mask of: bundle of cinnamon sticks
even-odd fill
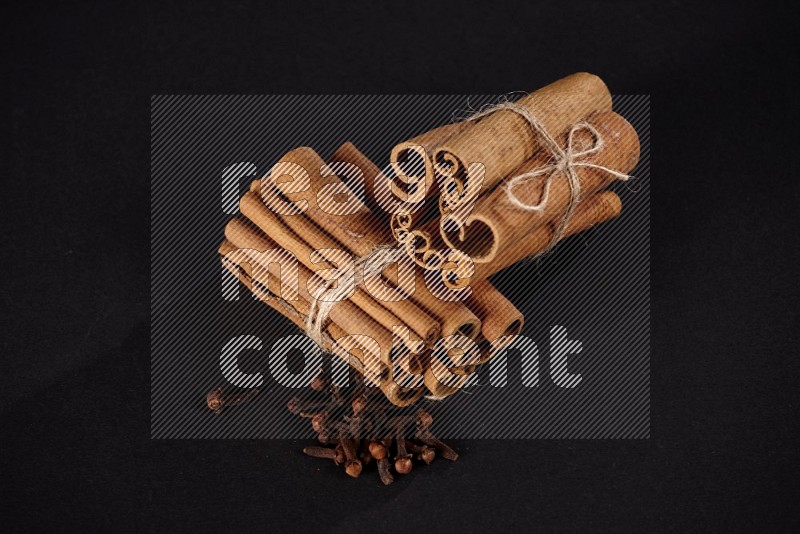
[[[611,110],[611,95],[598,77],[580,72],[518,99],[513,105],[499,106],[459,123],[445,125],[398,144],[392,151],[390,168],[384,173],[351,143],[344,143],[326,161],[310,148],[300,147],[283,156],[262,179],[254,181],[240,201],[240,215],[228,222],[219,250],[224,266],[258,297],[296,324],[326,350],[347,361],[396,406],[408,406],[424,395],[441,398],[457,392],[477,368],[520,333],[524,319],[518,309],[488,281],[488,277],[520,260],[550,249],[556,242],[621,214],[621,199],[605,187],[634,169],[640,155],[637,135],[629,123]]]

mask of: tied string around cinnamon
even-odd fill
[[[381,245],[372,250],[369,254],[359,257],[353,263],[352,269],[347,269],[347,274],[338,278],[329,279],[315,291],[305,323],[307,335],[322,347],[323,332],[333,307],[353,292],[359,286],[363,285],[365,279],[374,276],[380,276],[383,267],[398,260],[398,254],[403,254],[403,247],[395,245]]]
[[[591,168],[605,172],[622,181],[628,181],[632,176],[603,166],[590,163],[582,160],[587,157],[602,150],[605,146],[605,142],[597,129],[583,120],[572,126],[568,134],[566,147],[562,148],[530,110],[514,102],[503,102],[472,115],[468,120],[472,121],[502,110],[507,110],[519,115],[527,121],[532,131],[540,137],[545,147],[553,155],[553,163],[513,177],[507,180],[504,186],[508,200],[515,207],[526,212],[542,212],[547,204],[552,183],[555,178],[561,174],[567,178],[570,190],[570,197],[567,208],[546,248],[538,254],[542,255],[550,251],[561,238],[581,196],[581,187],[576,168]],[[539,202],[532,204],[525,203],[514,192],[517,187],[540,176],[546,176],[543,192]],[[579,150],[575,146],[575,135],[581,131],[589,131],[595,142],[588,148]]]

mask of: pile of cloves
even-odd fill
[[[293,397],[286,405],[291,413],[309,419],[320,445],[308,446],[302,451],[312,457],[332,460],[337,465],[344,465],[345,471],[350,477],[358,477],[366,466],[375,463],[380,480],[387,485],[394,482],[393,471],[399,474],[409,474],[413,468],[413,459],[429,465],[438,455],[454,462],[459,455],[450,447],[434,436],[430,429],[433,422],[432,416],[425,409],[399,409],[393,405],[378,391],[365,385],[361,376],[356,373],[351,387],[343,388],[333,384],[324,370],[310,384],[315,395],[310,398]]]
[[[401,409],[391,404],[377,388],[366,386],[362,375],[352,371],[350,386],[342,387],[333,383],[329,372],[323,368],[311,383],[311,395],[306,397],[293,397],[286,405],[292,414],[309,419],[320,445],[309,445],[302,452],[312,457],[332,460],[337,465],[344,465],[345,472],[352,477],[359,477],[366,466],[375,463],[380,480],[387,485],[394,482],[393,472],[400,474],[411,473],[415,459],[428,465],[438,456],[453,461],[458,460],[458,453],[433,435],[430,429],[434,419],[426,410],[410,408]],[[217,414],[228,408],[243,404],[257,395],[259,390],[228,392],[216,387],[206,395],[207,407]]]

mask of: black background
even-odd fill
[[[797,384],[797,181],[794,20],[785,6],[733,1],[703,8],[695,2],[578,2],[436,5],[358,3],[294,6],[241,1],[125,6],[106,1],[76,5],[25,3],[5,8],[5,130],[3,182],[3,286],[2,520],[6,528],[181,531],[324,530],[496,529],[510,527],[577,530],[681,530],[795,527]],[[653,125],[651,439],[643,441],[473,441],[457,443],[464,456],[457,464],[437,462],[385,489],[369,476],[354,481],[299,454],[300,442],[149,440],[149,98],[157,93],[498,93],[535,88],[579,69],[600,74],[615,94],[651,93]]]

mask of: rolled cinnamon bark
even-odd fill
[[[299,147],[287,153],[273,166],[270,175],[261,180],[260,197],[272,211],[282,214],[287,226],[300,212],[316,225],[344,245],[353,244],[355,253],[360,256],[387,242],[389,237],[384,225],[352,191],[310,147]],[[282,201],[281,195],[289,202]]]
[[[385,224],[390,215],[385,208],[389,204],[384,200],[378,198],[382,196],[388,196],[390,191],[389,180],[377,166],[359,150],[355,146],[352,142],[347,141],[337,148],[331,156],[329,165],[337,176],[341,176],[346,167],[340,168],[341,164],[351,165],[360,170],[363,178],[363,191],[364,195],[362,199],[368,209],[381,223]]]
[[[472,354],[460,353],[452,348],[443,360],[431,354],[424,375],[424,384],[434,398],[441,399],[458,392],[466,383],[477,368],[477,364],[481,359],[481,354],[478,349]],[[453,361],[463,361],[471,363],[464,365],[452,365]]]
[[[268,205],[275,194],[273,187],[277,187],[293,206],[305,206],[303,214],[282,216],[282,221],[297,233],[312,249],[340,248],[359,258],[369,255],[380,246],[391,241],[385,227],[371,213],[366,206],[351,193],[340,179],[331,173],[324,177],[322,171],[328,169],[319,156],[309,147],[301,147],[286,154],[275,166],[270,176],[261,180],[261,196]],[[390,331],[393,326],[407,325],[428,345],[440,334],[440,326],[436,320],[409,299],[392,301],[383,300],[379,302],[403,322],[393,324],[383,323]],[[303,191],[293,192],[293,184],[300,181],[299,170],[306,181]],[[282,173],[293,173],[292,180],[282,180]],[[270,207],[274,210],[280,209],[282,205],[274,203]]]
[[[309,202],[303,214],[319,228],[333,236],[349,252],[359,258],[369,256],[379,247],[393,242],[384,225],[379,225],[363,203],[353,202],[349,204],[349,213],[339,214],[333,205],[336,199],[328,199],[330,192],[347,192],[346,186],[334,175],[324,177],[312,170],[324,168],[323,162],[313,150],[304,147],[290,152],[281,159],[281,163],[300,166],[308,171],[310,178],[309,193],[298,197],[287,188],[286,198],[295,202],[305,200]],[[437,298],[430,292],[421,273],[414,268],[414,290],[406,300],[388,301],[381,300],[382,304],[421,336],[428,346],[440,335],[447,336],[457,332],[473,337],[477,335],[480,325],[478,318],[462,303],[444,301]],[[299,227],[303,226],[302,217],[289,215],[282,218],[290,226],[314,248],[327,248],[328,242],[319,238],[320,232],[298,231]],[[272,175],[271,180],[283,191],[284,182]],[[437,330],[433,335],[422,335]],[[262,196],[265,185],[262,180]],[[312,201],[308,200],[311,196],[316,198]]]
[[[360,344],[334,323],[329,323],[323,335],[325,350],[336,355],[365,377],[370,373],[362,366],[360,356],[367,350],[365,346]],[[393,380],[384,378],[381,388],[388,400],[398,407],[403,407],[413,404],[425,393],[426,389],[422,387],[411,389],[399,387]],[[264,298],[264,291],[254,291],[257,297],[265,303],[289,319],[302,330],[303,319],[296,310],[287,306],[283,300],[272,298]],[[252,289],[254,282],[245,270],[244,270],[228,261],[223,265],[233,275],[248,289]],[[332,340],[335,336],[337,341]]]
[[[413,219],[395,215],[392,219],[393,226],[392,230],[396,240],[406,248],[406,253],[413,258],[416,264],[423,269],[432,269],[429,257],[445,247],[438,228],[440,219],[438,217],[415,227]]]
[[[436,183],[433,162],[433,150],[473,125],[469,122],[463,121],[458,123],[448,124],[431,130],[396,145],[392,150],[390,159],[394,175],[390,177],[391,182],[390,193],[399,201],[390,218],[390,228],[395,241],[404,242],[409,232],[416,230],[423,222],[438,215],[438,204],[435,199],[440,193],[440,184]],[[417,264],[424,267],[420,257],[415,257]]]
[[[443,337],[458,333],[474,339],[480,332],[480,320],[468,307],[461,303],[440,301],[430,294],[423,276],[420,272],[415,270],[415,291],[412,299],[441,321]],[[344,161],[355,165],[362,169],[366,176],[376,175],[381,171],[351,143],[346,143],[333,154],[333,161]],[[466,379],[461,376],[454,379],[458,385],[452,385],[453,380],[447,380],[449,385],[442,384],[437,380],[433,371],[428,367],[425,372],[425,383],[435,396],[440,397],[454,393]],[[456,356],[448,365],[461,365],[466,362]],[[450,377],[450,371],[439,368],[445,364],[437,361],[435,370],[446,373]],[[442,241],[438,236],[433,233],[437,246]],[[385,234],[375,239],[385,239]],[[427,202],[435,208],[435,203]],[[310,165],[317,162],[306,162]],[[450,128],[451,133],[457,131]]]
[[[272,278],[266,279],[266,271],[259,273],[260,267],[257,258],[225,238],[219,249],[223,265],[241,281],[257,298],[288,318],[301,330],[305,330],[305,320],[310,309],[310,300],[302,296],[293,300],[281,298],[279,284]],[[356,360],[349,363],[376,385],[381,371],[375,363],[380,361],[380,354],[373,353],[356,342],[350,341],[348,349],[342,353],[343,346],[340,342],[337,347],[337,340],[341,339],[343,344],[350,339],[348,333],[334,321],[330,321],[324,328],[322,339],[323,349],[343,356],[354,347],[356,351]],[[364,366],[365,358],[369,364]],[[371,362],[368,358],[374,358]],[[342,358],[348,360],[347,356]]]
[[[462,121],[457,123],[449,124],[433,129],[408,140],[397,144],[392,150],[390,162],[396,176],[392,178],[392,191],[398,199],[414,202],[434,198],[439,194],[438,187],[435,183],[435,175],[433,165],[433,154],[435,149],[466,130],[472,125],[468,121]]]
[[[429,221],[439,216],[439,211],[437,203],[433,200],[427,200],[424,205],[420,206],[415,212],[406,212],[400,211],[391,215],[389,222],[392,235],[398,241],[402,239],[402,234],[408,231],[412,231]]]
[[[418,225],[421,219],[435,217],[434,212],[438,213],[435,202],[430,201],[417,206],[414,212],[403,211],[404,204],[401,199],[390,198],[393,194],[388,187],[378,187],[374,184],[389,184],[389,179],[378,168],[373,162],[362,153],[350,142],[345,142],[334,153],[331,158],[331,167],[335,168],[339,163],[345,163],[356,166],[373,185],[367,192],[365,202],[374,214],[377,210],[384,214],[384,209],[396,210],[389,215],[389,225],[392,236],[397,242],[405,244],[409,249],[413,243],[406,241],[410,230]],[[424,266],[421,261],[421,256],[429,247],[421,241],[416,244],[425,247],[414,258],[417,265]],[[378,199],[374,197],[381,193],[385,198]]]
[[[427,389],[436,400],[440,400],[456,393],[461,389],[470,377],[471,373],[454,373],[452,367],[447,367],[436,361],[432,361],[430,365],[426,368],[424,376],[424,383]],[[447,376],[447,380],[439,380],[443,376]]]
[[[487,191],[493,188],[519,165],[530,158],[541,146],[541,140],[524,117],[512,111],[501,109],[475,121],[474,126],[455,136],[433,152],[436,172],[453,180],[461,191],[468,190],[470,166],[479,163],[483,168],[483,190]],[[586,73],[576,73],[555,82],[519,99],[516,104],[529,110],[552,136],[557,136],[582,118],[599,111],[610,111],[612,104],[610,93],[600,77]]]
[[[379,386],[392,403],[399,406],[411,404],[424,393],[423,388],[406,388],[397,384],[397,372],[411,374],[407,368],[393,366],[391,358],[392,344],[392,335],[349,301],[345,301],[331,311],[330,319],[324,327],[323,339],[324,349],[335,354],[352,366],[370,382]],[[259,256],[253,253],[276,249],[278,245],[243,219],[232,219],[225,228],[228,238],[220,248],[225,266],[233,273],[261,300],[284,315],[303,331],[313,298],[308,292],[307,282],[312,273],[301,265],[299,269],[299,296],[293,301],[280,298],[280,285],[275,277],[267,276],[267,266],[252,267],[259,264]],[[415,362],[413,374],[421,374],[421,355],[410,355]],[[361,336],[367,336],[378,344],[359,342]],[[259,283],[260,289],[254,288]]]
[[[396,241],[398,237],[397,231],[412,227],[428,214],[432,214],[436,207],[436,202],[428,202],[415,206],[415,211],[409,212],[403,209],[406,205],[404,198],[392,198],[393,194],[388,184],[395,178],[389,178],[368,158],[349,141],[342,144],[332,155],[330,165],[335,171],[338,164],[345,163],[356,167],[361,170],[367,185],[365,189],[365,203],[372,213],[384,220],[388,217],[392,234]]]
[[[475,281],[472,285],[472,293],[467,302],[468,307],[481,319],[481,334],[494,348],[499,343],[506,343],[521,332],[524,322],[524,316],[509,300],[486,279]]]
[[[392,333],[377,323],[349,300],[345,300],[331,310],[330,319],[349,334],[364,335],[368,336],[377,342],[380,348],[380,353],[376,355],[377,360],[389,364],[389,358],[392,348]],[[227,223],[225,230],[227,239],[241,250],[262,252],[281,248],[278,244],[260,231],[251,223],[241,218],[234,218]],[[309,305],[314,299],[308,291],[308,280],[315,274],[300,263],[298,267],[298,278],[297,283],[299,295],[299,299]],[[267,266],[263,266],[261,270],[254,273],[256,280],[266,276],[271,293],[279,295],[276,281],[274,276],[267,276]],[[249,258],[254,261],[258,261],[258,257],[248,253]]]
[[[293,252],[301,263],[314,272],[321,267],[331,267],[331,263],[314,263],[312,259],[314,250],[327,249],[344,249],[344,247],[302,215],[286,216],[282,219],[265,206],[258,195],[252,191],[245,194],[240,201],[240,211],[244,215],[283,248]],[[419,339],[429,341],[437,338],[440,331],[437,322],[414,307],[409,311],[409,306],[393,306],[394,302],[378,302],[361,288],[356,287],[350,300],[388,330],[392,330],[396,326],[406,326],[419,335]],[[402,320],[392,312],[396,310],[406,314]],[[291,228],[283,223],[291,224]]]
[[[455,367],[445,364],[433,358],[424,373],[425,386],[435,400],[440,400],[459,392],[469,380],[471,375],[475,372],[476,366],[464,367]]]
[[[554,171],[551,175],[541,175],[519,184],[512,193],[525,205],[535,205],[542,200],[548,181],[547,200],[541,211],[522,210],[511,204],[505,187],[499,187],[481,197],[461,225],[449,224],[445,216],[440,224],[440,233],[443,240],[449,247],[468,253],[476,264],[492,262],[506,247],[515,246],[518,240],[525,239],[532,229],[562,217],[568,206],[571,196],[571,188],[564,172]],[[597,152],[590,154],[578,161],[574,169],[580,185],[581,196],[585,198],[608,186],[616,178],[613,174],[596,168],[580,166],[581,163],[601,166],[625,174],[631,171],[637,164],[640,150],[638,137],[632,126],[621,116],[613,112],[601,112],[587,118],[586,123],[595,129],[601,138],[595,139],[593,133],[586,129],[576,130],[571,147],[577,152],[591,148],[599,143]],[[545,151],[540,151],[510,173],[510,177],[519,176],[552,164],[551,155]],[[567,133],[558,138],[560,146],[566,147]]]
[[[316,264],[311,261],[312,248],[307,239],[318,249],[331,248],[341,248],[340,244],[301,215],[286,216],[282,219],[267,208],[255,192],[251,191],[244,195],[240,202],[240,211],[244,215],[284,249],[292,251],[301,263],[312,271],[325,263]],[[376,301],[360,287],[356,287],[350,300],[380,324],[388,329],[397,326],[407,325]],[[394,380],[395,376],[388,376],[381,383],[384,392],[394,404],[411,401],[417,393],[407,391]],[[475,320],[470,322],[449,321],[455,325],[468,325],[470,335],[475,335],[479,330],[481,322],[465,306],[461,305]],[[414,358],[399,362],[407,369],[412,370],[414,366]],[[403,339],[410,350],[416,350],[415,339]],[[437,340],[440,331],[437,327],[432,334],[432,341]],[[283,223],[292,221],[297,233]],[[425,319],[412,314],[411,319]],[[418,283],[417,287],[424,287],[424,282]],[[307,238],[302,240],[299,234],[303,234]],[[341,302],[332,309],[340,306]]]
[[[300,329],[304,329],[304,319],[301,313],[293,306],[288,303],[276,298],[270,297],[268,289],[254,290],[251,274],[252,270],[249,264],[241,264],[232,260],[228,255],[237,251],[238,247],[225,238],[220,245],[218,251],[223,266],[232,274],[250,291],[263,302],[287,318]],[[326,343],[332,343],[329,331],[326,331],[327,338]],[[330,351],[330,345],[326,344],[325,349]],[[329,324],[328,327],[337,328],[335,325]]]
[[[290,228],[284,225],[279,218],[262,204],[258,196],[251,192],[245,194],[240,203],[241,212],[279,247],[292,252],[301,264],[310,271],[325,265],[324,263],[313,263],[311,246]],[[375,321],[387,330],[395,326],[404,326],[403,322],[391,312],[374,299],[361,288],[356,286],[350,299],[334,306],[331,313],[344,302],[351,302],[362,310]],[[339,244],[318,229],[305,218],[298,216],[293,216],[303,224],[299,226],[306,234],[315,233],[319,239],[323,240],[319,248],[340,248]],[[230,234],[237,223],[232,221],[225,229],[226,234]],[[409,343],[409,348],[414,349],[415,343]],[[228,239],[235,238],[232,234]]]
[[[521,312],[486,280],[475,281],[472,287],[472,293],[465,303],[468,308],[481,320],[481,333],[483,337],[491,341],[494,347],[495,341],[503,336],[513,336],[519,334],[524,323],[524,318]],[[410,232],[416,242],[415,253],[415,261],[424,268],[431,268],[441,262],[431,262],[431,257],[444,247],[438,231],[438,221],[434,220],[419,229]]]
[[[289,302],[272,294],[269,288],[252,278],[252,268],[249,262],[237,263],[231,259],[238,248],[226,239],[219,247],[219,251],[223,266],[260,300],[288,319],[302,331],[304,328],[305,316],[308,312],[309,306],[308,302],[302,301]],[[331,321],[326,326],[322,334],[323,349],[336,355],[352,366],[364,376],[370,376],[370,370],[362,364],[363,353],[368,349],[355,341],[338,325]]]
[[[492,262],[484,263],[474,263],[474,272],[465,275],[460,266],[448,269],[442,269],[441,274],[444,285],[452,289],[459,289],[476,282],[482,280],[523,259],[534,256],[548,247],[557,228],[557,220],[553,222],[540,226],[529,233],[525,239],[519,240],[496,255]],[[561,240],[599,224],[617,217],[621,212],[622,207],[620,198],[612,191],[603,191],[581,201],[577,206],[564,230]]]

